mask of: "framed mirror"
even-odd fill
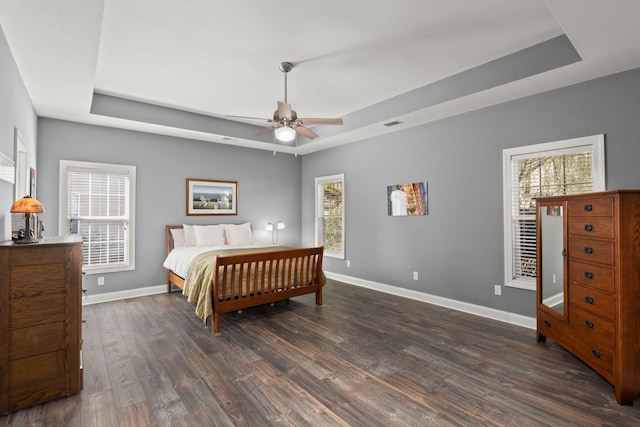
[[[564,281],[566,250],[564,235],[564,223],[565,207],[561,204],[559,205],[543,205],[539,206],[541,242],[541,264],[539,267],[541,278],[540,294],[541,303],[561,315],[564,315],[565,300]]]
[[[15,149],[15,176],[14,195],[14,199],[18,200],[26,195],[30,195],[30,171],[28,165],[28,152],[26,143],[17,128],[14,129]]]

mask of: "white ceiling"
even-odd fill
[[[380,125],[389,120],[402,120],[404,128],[640,66],[640,0],[400,0],[394,2],[375,0],[272,1],[268,0],[0,0],[0,21],[38,116],[268,149],[272,149],[263,139],[244,138],[146,123],[90,113],[94,92],[222,118],[233,115],[269,118],[284,95],[283,76],[277,65],[284,60],[296,64],[288,76],[288,100],[302,117],[345,117],[345,126],[298,148],[303,154],[395,130]],[[360,123],[349,123],[350,114],[550,39],[565,33],[583,61],[409,112]]]

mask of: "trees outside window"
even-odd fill
[[[316,196],[316,204],[315,208],[316,216],[316,241],[316,246],[325,245],[324,255],[326,256],[344,259],[344,181],[344,174],[315,178]]]

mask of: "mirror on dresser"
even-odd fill
[[[538,207],[540,219],[540,239],[541,263],[538,267],[540,273],[540,302],[547,307],[563,316],[565,311],[565,301],[564,282],[566,251],[564,226],[565,208],[562,204],[551,205],[543,204]]]

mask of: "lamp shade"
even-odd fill
[[[273,225],[272,223],[268,223],[265,228],[266,231],[273,231],[274,227],[273,229]]]
[[[280,229],[285,229],[285,224],[281,221],[277,223],[277,229],[282,230]]]
[[[29,196],[26,196],[14,202],[11,208],[10,213],[43,213],[44,209],[43,205],[37,200]]]
[[[283,142],[290,142],[294,140],[296,136],[296,131],[292,128],[288,126],[285,126],[287,125],[276,128],[274,132],[277,139]]]

